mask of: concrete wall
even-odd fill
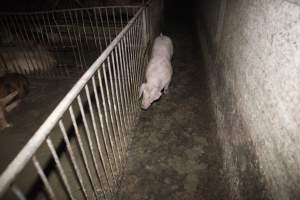
[[[210,86],[218,128],[218,133],[223,149],[223,156],[224,172],[227,176],[231,187],[232,199],[300,199],[300,6],[292,1],[274,0],[209,0],[198,3],[196,15],[198,30],[203,51],[206,56],[206,67],[210,82]]]

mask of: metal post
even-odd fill
[[[142,17],[143,23],[143,28],[142,26],[143,30],[143,33],[144,47],[146,47],[148,42],[149,37],[147,29],[148,29],[147,24],[147,19],[146,12],[147,8],[145,6],[145,9],[143,9]]]

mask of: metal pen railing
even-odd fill
[[[0,70],[7,72],[15,72],[36,77],[63,78],[79,78],[85,71],[119,33],[138,10],[139,6],[124,6],[120,7],[112,6],[110,7],[99,7],[83,8],[64,10],[45,11],[26,13],[0,13],[0,24],[2,28],[0,32]]]
[[[144,68],[148,60],[147,52],[153,36],[151,25],[153,21],[150,14],[155,1],[150,1],[145,7],[141,7],[123,29],[112,41],[99,57],[89,68],[62,100],[2,174],[0,178],[0,198],[7,199],[113,199],[118,189],[120,178],[126,162],[127,151],[131,138],[131,130],[134,126],[139,112],[138,90],[143,78]]]

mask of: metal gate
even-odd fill
[[[138,88],[142,81],[144,72],[144,68],[148,60],[148,52],[154,36],[157,34],[160,17],[161,1],[155,0],[149,2],[144,6],[139,8],[135,15],[128,22],[97,59],[88,69],[49,116],[3,173],[0,178],[0,199],[7,199],[116,199],[123,170],[126,166],[127,151],[132,135],[132,129],[135,125],[139,113]]]

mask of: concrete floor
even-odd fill
[[[209,90],[200,50],[196,37],[191,24],[184,20],[180,21],[167,19],[164,33],[172,38],[175,49],[175,54],[172,61],[174,73],[170,89],[168,94],[164,96],[148,110],[142,112],[135,133],[129,153],[129,160],[124,180],[121,186],[120,199],[142,200],[159,199],[186,199],[190,200],[197,199],[228,199],[228,188],[222,174],[222,160],[221,151],[216,133],[216,126],[211,105]]]
[[[1,146],[0,156],[1,160],[0,165],[0,172],[2,173],[7,166],[19,152],[32,136],[34,133],[57,105],[64,96],[68,90],[73,86],[74,80],[58,80],[54,81],[52,80],[30,79],[30,91],[28,95],[23,100],[19,106],[7,115],[7,121],[14,126],[0,131],[0,148]]]

